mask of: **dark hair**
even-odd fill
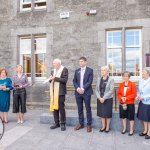
[[[4,68],[0,70],[0,76],[3,70],[4,72],[5,70],[6,77],[7,75],[7,70]]]
[[[81,56],[79,60],[82,60],[87,61],[86,57],[82,56],[82,58]]]
[[[123,77],[125,74],[128,74],[129,79],[130,78],[132,74],[130,72],[126,71],[125,70],[122,74]]]

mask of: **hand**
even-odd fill
[[[22,89],[23,86],[22,85],[18,85],[20,86],[16,87],[16,89]]]
[[[100,97],[99,99],[101,103],[104,103],[104,98],[102,98]]]
[[[123,97],[121,98],[123,102],[126,102],[126,97]]]
[[[145,100],[144,99],[143,97],[139,97],[140,102],[141,100]]]
[[[3,88],[3,91],[9,91],[9,88]]]
[[[141,100],[139,98],[141,97],[137,96],[135,99],[135,101]]]
[[[50,81],[54,80],[56,78],[51,75],[49,78]]]
[[[77,88],[77,92],[80,94],[83,94],[84,93],[84,89],[82,88]]]
[[[84,94],[84,90],[85,92],[84,88],[81,88],[81,93]]]

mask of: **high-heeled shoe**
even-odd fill
[[[147,134],[148,133],[143,133],[143,132],[138,135],[140,136],[146,136]]]
[[[125,134],[126,132],[126,130],[122,130],[122,132],[120,133]]]
[[[22,120],[19,122],[22,124],[25,122]]]
[[[106,130],[105,129],[105,133],[109,133],[110,129]]]
[[[20,120],[18,120],[17,123],[18,125],[20,122]]]
[[[147,136],[146,134],[145,139],[150,139],[150,136],[148,134]]]
[[[128,135],[131,136],[135,135],[134,134],[134,131],[132,131],[132,134],[130,131]]]
[[[102,130],[102,128],[98,131],[100,132],[104,132],[106,128],[103,128]]]
[[[8,124],[8,121],[4,121],[5,124]]]

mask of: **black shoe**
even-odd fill
[[[106,128],[102,129],[102,128],[98,131],[100,132],[104,132]]]
[[[129,136],[133,136],[134,134],[134,130],[133,132],[128,134]]]
[[[50,129],[55,129],[60,127],[60,124],[55,124],[51,126]]]
[[[140,136],[146,136],[147,134],[148,133],[143,133],[143,132],[138,135]]]
[[[105,133],[109,133],[110,130],[105,130]]]
[[[125,131],[120,132],[123,134],[127,133],[126,132],[126,129]]]
[[[65,124],[61,124],[61,131],[65,131],[66,129],[66,128]]]
[[[150,139],[150,136],[148,134],[147,136],[146,134],[145,139]]]

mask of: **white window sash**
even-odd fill
[[[139,64],[140,72],[139,71],[140,75],[138,76],[134,76],[131,78],[135,81],[136,81],[140,80],[138,79],[141,78],[142,70],[142,38],[141,31],[142,33],[141,29],[128,29],[124,31],[138,31],[139,33],[139,45],[130,45],[126,46],[125,44],[125,54],[126,52],[126,48],[138,48],[140,49],[139,62],[140,60]],[[119,30],[114,30],[116,31],[107,31],[107,39],[106,37],[107,41],[107,47],[106,45],[107,49],[107,66],[108,64],[108,51],[111,50],[113,51],[113,49],[122,49],[122,46],[109,46],[108,43],[108,39],[109,35],[108,37],[108,32],[120,32],[118,31],[123,32]],[[122,77],[118,76],[113,76],[113,74],[112,75],[112,77],[114,77],[117,82],[117,80],[120,81],[122,80]],[[121,63],[125,63],[127,62],[123,62]],[[113,72],[109,72],[112,73],[114,73]],[[121,59],[123,60],[122,57]],[[126,40],[126,37],[125,38]]]
[[[120,32],[121,33],[121,30],[117,30],[113,31],[107,31],[107,48],[122,48],[122,44],[121,46],[109,46],[108,40],[109,42],[108,38],[109,38],[108,34],[111,32],[115,33],[116,32]],[[113,35],[112,37],[114,37]],[[122,38],[121,36],[120,38]],[[123,34],[121,34],[121,35],[122,35]]]

